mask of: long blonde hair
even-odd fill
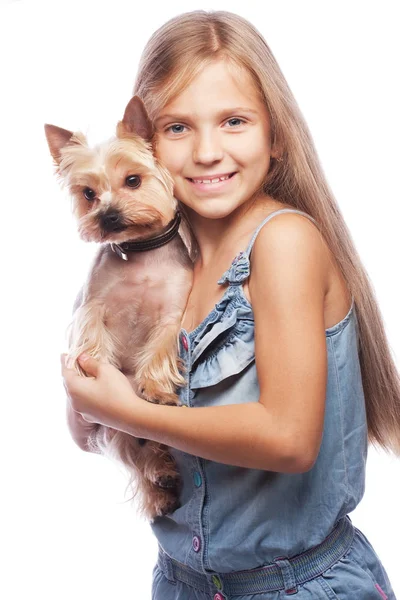
[[[273,140],[283,149],[283,162],[273,160],[263,185],[263,192],[291,207],[307,212],[317,221],[319,229],[336,259],[355,301],[359,328],[359,356],[366,407],[369,443],[400,456],[400,378],[390,349],[378,303],[373,288],[340,210],[323,172],[309,129],[294,97],[266,41],[256,28],[244,18],[231,12],[196,10],[173,17],[152,34],[141,56],[133,92],[141,97],[151,120],[155,119],[160,110],[183,90],[202,69],[213,61],[222,59],[238,68],[246,69],[261,94],[270,115]],[[179,205],[190,229],[184,206]],[[192,242],[194,249],[197,243],[193,237]]]

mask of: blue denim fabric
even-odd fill
[[[366,413],[358,353],[358,324],[354,298],[347,315],[338,323],[325,330],[328,368],[323,438],[318,457],[312,469],[304,473],[283,473],[232,466],[201,458],[170,447],[182,477],[181,506],[171,514],[154,519],[151,527],[158,541],[160,552],[206,578],[236,571],[250,570],[273,564],[277,557],[291,558],[321,544],[341,521],[352,522],[348,516],[363,498],[368,443]],[[258,232],[274,216],[283,212],[295,212],[315,221],[308,214],[295,209],[281,209],[269,215],[256,229],[245,251],[239,253],[217,283],[227,286],[221,299],[198,327],[191,332],[181,329],[180,354],[187,367],[186,385],[179,390],[181,403],[189,406],[211,406],[258,401],[259,393],[254,350],[254,315],[241,286],[250,274],[250,254]],[[353,534],[351,544],[346,553],[322,574],[298,586],[297,598],[364,599],[395,598],[386,573],[370,543],[358,529],[351,525]],[[158,564],[154,566],[152,600],[200,600],[229,598],[216,590],[207,592],[179,580],[171,581],[171,563],[164,560],[165,573]],[[270,600],[286,597],[285,590],[245,595],[229,594],[236,600]]]

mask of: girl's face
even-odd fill
[[[156,148],[155,154],[169,171],[174,181],[174,195],[178,200],[203,217],[214,219],[226,217],[240,207],[244,207],[251,200],[268,172],[271,152],[270,143],[270,121],[267,109],[260,99],[247,72],[238,71],[234,79],[222,60],[206,66],[202,71],[183,92],[161,110],[155,121]],[[211,179],[218,175],[236,174],[225,182],[194,184],[191,179]]]

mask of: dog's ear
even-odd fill
[[[135,94],[130,100],[126,107],[122,121],[119,121],[117,125],[117,137],[123,137],[132,133],[138,135],[147,141],[150,141],[153,136],[153,127],[141,98]]]
[[[68,144],[85,144],[86,141],[82,134],[77,134],[70,131],[51,124],[45,124],[44,126],[47,142],[52,156],[57,166],[60,162],[61,158],[61,149]]]

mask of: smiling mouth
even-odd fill
[[[219,180],[215,183],[223,183],[223,181],[226,181],[234,176],[237,172],[234,172],[228,175],[228,179],[224,180]],[[208,184],[203,184],[206,185],[212,185],[212,177],[209,181],[211,182]],[[194,183],[194,179],[190,178],[186,178],[190,181]],[[206,177],[205,179],[207,179]]]

